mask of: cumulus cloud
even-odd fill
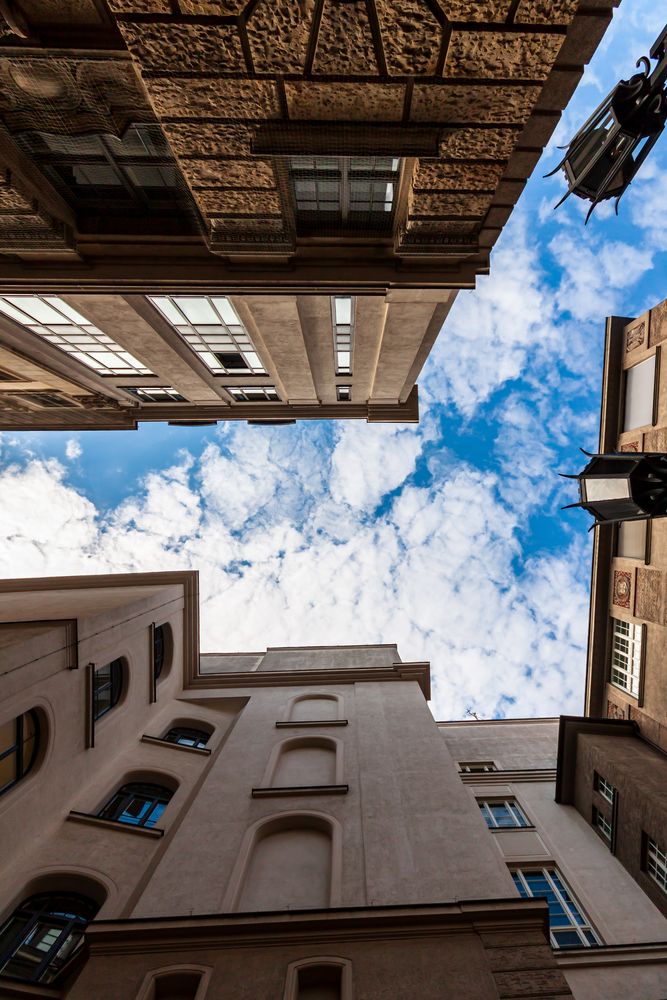
[[[83,450],[80,444],[77,440],[72,438],[66,442],[65,451],[66,458],[70,460],[75,460],[82,456]]]

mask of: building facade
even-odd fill
[[[667,701],[664,682],[667,641],[665,590],[667,563],[667,521],[660,519],[596,525],[594,535],[585,712],[587,718],[563,720],[561,736],[562,762],[558,801],[574,804],[663,913],[667,913],[667,784]],[[638,317],[612,317],[607,320],[602,392],[599,452],[667,452],[667,376],[661,365],[662,342],[667,338],[667,302],[662,302]]]
[[[96,1000],[192,1000],[433,997],[448,993],[477,1000],[571,995],[547,941],[547,906],[542,899],[522,899],[428,709],[429,665],[402,662],[395,646],[278,649],[236,654],[198,656],[196,573],[162,573],[1,582],[3,690],[0,724],[2,734],[0,995]]]
[[[0,824],[0,996],[68,1000],[383,1000],[390,997],[565,998],[620,1000],[631,987],[638,1000],[660,1000],[665,992],[667,921],[572,806],[554,803],[556,720],[436,725],[428,709],[429,664],[402,662],[395,645],[292,648],[240,653],[199,654],[197,574],[179,572],[3,581],[0,585],[0,660],[3,670]]]

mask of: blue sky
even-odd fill
[[[578,470],[578,448],[596,446],[604,324],[606,314],[635,315],[667,296],[667,139],[662,138],[614,217],[604,205],[584,229],[585,204],[572,198],[555,213],[552,208],[564,190],[562,176],[542,179],[558,160],[558,151],[621,75],[628,76],[662,27],[653,0],[624,0],[492,255],[492,277],[479,279],[477,291],[461,293],[419,380],[422,417],[420,426],[308,423],[278,429],[229,424],[198,430],[146,424],[136,432],[0,434],[0,571],[5,576],[194,568],[201,572],[202,650],[217,651],[295,644],[397,642],[403,660],[431,660],[434,690],[432,709],[438,719],[462,718],[469,709],[481,717],[551,715],[582,709],[590,558],[589,522],[583,512],[559,512],[574,490],[556,472]]]

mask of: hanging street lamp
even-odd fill
[[[619,82],[568,144],[566,154],[556,168],[545,176],[550,177],[562,168],[568,183],[568,190],[555,207],[559,207],[571,193],[593,202],[586,216],[586,224],[598,202],[615,197],[615,210],[618,215],[618,203],[663,130],[667,119],[667,95],[665,87],[667,80],[667,24],[650,50],[650,58],[643,56],[635,64],[642,69],[630,78]],[[658,62],[652,72],[650,59]]]
[[[667,453],[617,453],[602,455],[594,455],[584,452],[591,459],[582,472],[576,475],[560,474],[565,478],[578,479],[580,500],[561,509],[577,507],[587,510],[595,519],[595,523],[610,523],[632,520],[646,520],[657,517],[667,516]]]

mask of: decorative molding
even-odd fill
[[[287,797],[296,796],[305,796],[336,795],[347,794],[349,788],[349,784],[333,784],[331,785],[274,786],[260,787],[253,788],[251,794],[253,798]]]
[[[155,827],[144,827],[131,825],[118,820],[113,820],[82,812],[71,810],[66,819],[104,828],[116,830],[127,833],[137,834],[155,839],[160,839],[164,834],[164,829]]]

